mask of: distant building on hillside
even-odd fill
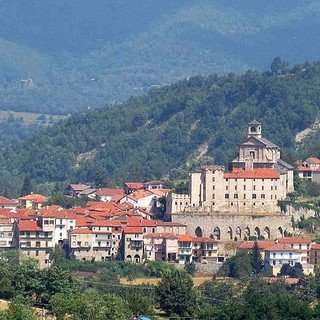
[[[320,183],[320,159],[313,157],[311,157],[305,160],[299,165],[295,169],[298,174],[299,178],[306,179],[313,182],[318,183]]]

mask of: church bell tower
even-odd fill
[[[254,137],[261,138],[262,136],[262,130],[261,123],[255,120],[249,122],[247,126],[248,130],[248,138],[253,136]]]

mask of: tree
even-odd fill
[[[6,319],[9,320],[35,320],[38,318],[37,317],[32,308],[26,304],[26,302],[21,297],[17,297],[9,304],[9,308],[6,312]]]
[[[253,270],[254,274],[258,274],[262,271],[263,267],[263,263],[259,247],[257,241],[255,241],[251,254],[251,266]]]
[[[195,274],[196,270],[196,266],[194,262],[185,262],[184,270],[189,274],[192,276]]]
[[[173,270],[173,271],[166,273],[156,288],[156,294],[159,300],[160,308],[164,310],[168,314],[176,314],[182,317],[189,318],[191,319],[195,312],[197,308],[198,304],[198,300],[197,293],[193,286],[192,278],[189,274],[182,270]]]
[[[31,180],[30,176],[26,176],[24,180],[23,185],[21,191],[21,196],[25,196],[26,195],[31,194],[32,190],[32,187]]]
[[[295,263],[295,265],[293,266],[288,265],[290,264],[283,264],[280,271],[280,274],[284,276],[288,276],[292,278],[302,278],[303,274],[303,268],[301,264],[302,263]]]

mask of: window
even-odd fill
[[[252,199],[256,199],[256,194],[252,194]]]
[[[228,190],[228,184],[226,187],[226,190]]]
[[[215,186],[213,184],[213,190],[215,190]]]
[[[265,199],[265,194],[261,194],[261,199]]]
[[[244,185],[243,188],[244,192],[246,189],[246,185]]]
[[[275,186],[275,190],[277,190],[277,186]]]
[[[50,220],[50,224],[54,224],[54,221],[52,220]]]
[[[44,224],[47,225],[49,224],[49,221],[48,220],[44,220]]]
[[[39,250],[36,250],[36,256],[39,256]]]
[[[234,194],[234,199],[238,199],[238,194]]]
[[[62,237],[62,233],[60,233],[60,237]]]
[[[212,199],[215,199],[215,194],[213,194],[212,197]]]
[[[235,187],[235,190],[237,190],[237,184]]]
[[[256,190],[256,186],[254,184],[253,189],[254,190]]]
[[[273,186],[271,186],[271,192],[273,190]]]
[[[264,186],[262,186],[262,190],[264,190]]]
[[[215,177],[213,177],[212,180],[212,182],[215,182]]]
[[[246,199],[246,194],[244,194],[243,197],[243,199]]]
[[[41,246],[40,241],[37,241],[36,243],[36,247],[39,248]]]
[[[253,159],[255,159],[255,152],[254,151],[250,151],[250,157]]]

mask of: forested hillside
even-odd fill
[[[320,4],[318,0],[292,0],[272,1],[262,4],[253,0],[233,1],[203,0],[149,0],[113,1],[109,0],[47,1],[33,1],[11,0],[0,3],[0,109],[57,114],[66,114],[81,110],[103,106],[108,103],[126,101],[129,97],[144,93],[151,87],[160,86],[195,75],[226,74],[230,72],[243,73],[248,69],[265,70],[276,55],[284,58],[291,64],[318,59],[320,44],[317,40],[320,29]]]
[[[242,76],[231,75],[223,76],[212,75],[206,78],[199,76],[179,81],[172,85],[152,90],[146,95],[130,99],[127,103],[79,113],[49,128],[45,129],[24,144],[2,151],[0,159],[2,190],[18,192],[24,176],[31,176],[34,183],[71,181],[94,182],[98,185],[120,185],[125,181],[166,178],[171,179],[183,178],[202,163],[228,164],[237,154],[239,143],[245,138],[247,121],[258,119],[263,125],[263,135],[280,146],[283,150],[285,159],[292,163],[296,159],[308,155],[311,148],[313,156],[320,156],[320,147],[311,139],[301,145],[298,154],[296,150],[295,135],[314,123],[319,113],[320,99],[320,62],[297,65],[290,69],[287,64],[279,59],[275,59],[269,72],[262,73],[249,71]]]

